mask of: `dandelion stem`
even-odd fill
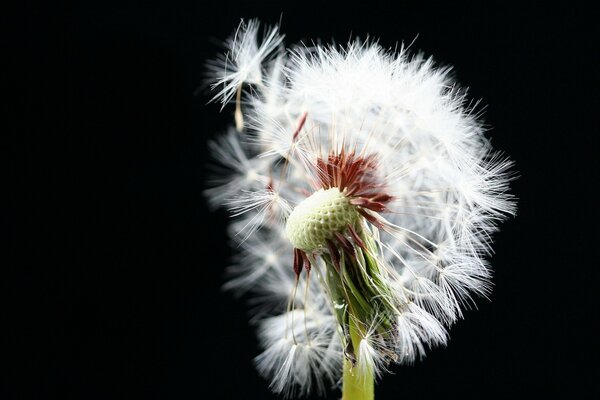
[[[357,369],[353,367],[351,362],[344,356],[343,376],[342,400],[374,400],[374,377],[372,371],[368,371],[361,375],[359,375]],[[355,321],[351,318],[349,319],[350,335],[354,349],[358,349],[360,344],[361,336]]]

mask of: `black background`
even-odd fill
[[[455,67],[458,82],[470,87],[471,96],[488,104],[485,114],[494,146],[512,156],[521,177],[511,186],[519,199],[518,216],[503,224],[494,247],[495,286],[491,302],[483,301],[452,329],[448,348],[431,351],[426,359],[411,367],[397,367],[377,385],[377,399],[525,397],[554,398],[564,395],[593,398],[592,378],[598,378],[597,282],[598,130],[597,96],[598,50],[595,23],[585,18],[592,11],[572,2],[562,7],[545,5],[464,6],[398,2],[395,6],[366,2],[356,6],[350,3],[198,2],[87,2],[39,6],[23,2],[2,17],[2,26],[9,27],[3,64],[13,68],[2,78],[10,101],[2,107],[8,116],[7,207],[3,213],[6,261],[2,267],[3,321],[3,364],[1,399],[82,399],[262,399],[275,398],[253,368],[252,360],[258,351],[253,330],[247,323],[247,304],[220,290],[231,251],[227,245],[225,212],[208,212],[202,194],[207,155],[206,139],[222,131],[232,119],[231,108],[221,113],[202,89],[205,61],[221,51],[217,43],[234,31],[241,17],[258,17],[266,23],[280,22],[288,44],[319,38],[343,43],[352,35],[378,37],[386,48],[419,36],[412,47]]]

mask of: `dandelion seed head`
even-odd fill
[[[453,80],[449,68],[437,65],[432,58],[411,54],[403,45],[399,51],[388,51],[373,41],[354,40],[344,46],[304,45],[285,50],[277,28],[269,28],[259,41],[257,20],[242,25],[228,43],[229,51],[213,65],[215,98],[227,103],[236,93],[246,101],[236,101],[236,132],[233,128],[210,145],[216,162],[207,195],[212,206],[226,205],[234,218],[229,229],[237,253],[225,287],[239,293],[251,293],[250,301],[263,351],[255,360],[260,374],[270,379],[273,391],[292,398],[337,385],[344,360],[361,377],[380,376],[393,363],[410,364],[424,357],[431,348],[447,344],[449,328],[481,297],[488,298],[491,288],[490,261],[492,238],[500,222],[517,211],[514,199],[509,190],[513,165],[507,157],[493,150],[485,134],[478,107]]]
[[[322,189],[314,193],[294,208],[287,220],[286,227],[286,233],[292,245],[296,248],[309,251],[317,250],[326,246],[327,240],[331,240],[336,232],[342,231],[347,225],[355,223],[359,215],[354,206],[350,204],[350,200],[337,188],[331,188],[326,190]]]

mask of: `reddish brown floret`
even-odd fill
[[[307,112],[304,112],[301,116],[299,120],[298,125],[292,136],[292,140],[294,143],[297,139],[302,129],[305,124],[307,117]]]
[[[322,158],[318,158],[316,167],[320,185],[325,189],[336,187],[347,195],[351,200],[351,204],[377,212],[381,212],[385,210],[386,205],[393,197],[386,193],[386,186],[381,182],[377,172],[378,164],[375,155],[364,156],[360,156],[353,152],[346,153],[343,149],[339,154],[330,154],[326,160]]]
[[[308,271],[306,272],[310,272],[311,268],[311,264],[307,254],[303,251],[295,248],[294,250],[293,267],[294,272],[298,278],[304,267]]]

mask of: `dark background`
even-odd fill
[[[598,373],[597,284],[598,129],[597,94],[598,54],[597,22],[586,18],[592,11],[573,2],[561,7],[538,5],[441,7],[423,2],[384,5],[369,1],[355,7],[351,3],[197,2],[50,2],[45,7],[24,2],[2,14],[2,26],[10,28],[4,36],[4,65],[11,68],[3,77],[8,138],[3,220],[6,261],[1,268],[2,300],[2,399],[154,399],[275,399],[251,363],[258,351],[253,330],[247,323],[247,304],[220,290],[231,251],[227,248],[225,212],[209,213],[202,195],[208,138],[223,130],[232,119],[231,108],[220,114],[202,90],[205,61],[221,51],[217,43],[234,31],[241,17],[258,17],[266,23],[280,22],[288,44],[319,38],[344,43],[351,35],[379,37],[386,48],[419,35],[413,47],[455,67],[457,80],[470,88],[471,96],[488,104],[485,115],[495,147],[511,155],[521,176],[512,186],[519,199],[518,216],[503,224],[494,247],[495,286],[491,302],[483,301],[452,329],[448,348],[431,351],[426,359],[411,367],[397,367],[377,385],[377,399],[560,397],[592,398]]]

